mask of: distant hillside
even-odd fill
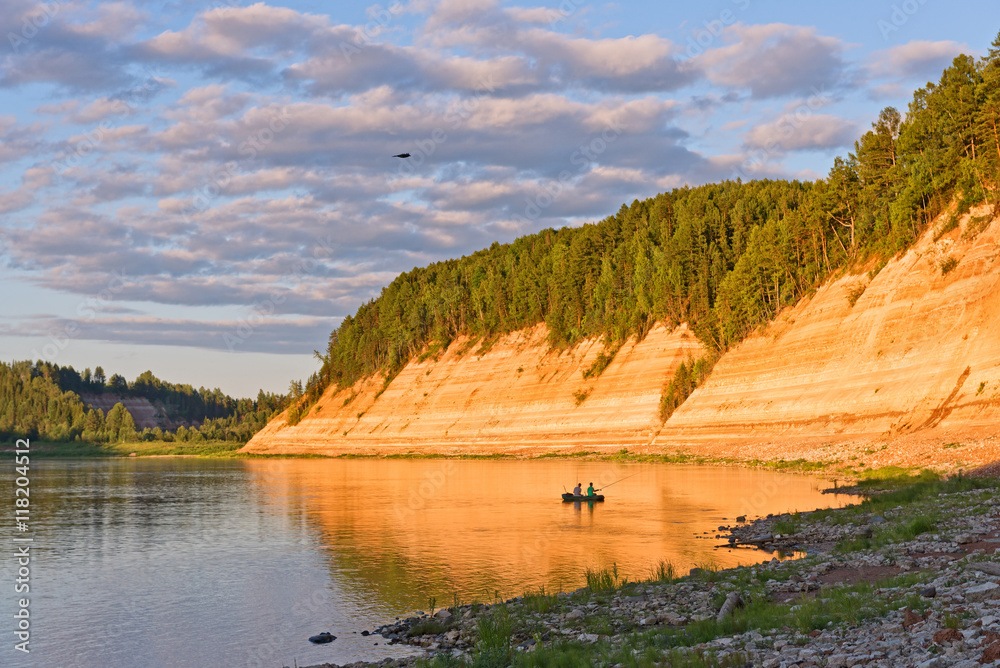
[[[674,452],[739,460],[807,460],[839,463],[843,466],[881,465],[971,467],[998,461],[1000,451],[1000,221],[982,207],[962,216],[957,227],[939,236],[951,217],[946,213],[911,249],[883,265],[834,278],[753,335],[720,356],[707,378],[668,416],[661,409],[668,389],[683,375],[679,370],[706,351],[686,327],[655,326],[641,341],[631,337],[620,349],[590,338],[568,349],[551,349],[544,324],[510,334],[488,343],[461,338],[447,348],[413,358],[394,378],[370,377],[345,388],[331,388],[293,424],[280,414],[244,446],[247,452],[328,454],[400,452],[542,454],[560,450]]]
[[[1000,35],[986,58],[958,56],[937,82],[917,91],[905,115],[891,107],[884,109],[847,158],[837,158],[827,178],[809,184],[793,181],[729,182],[676,190],[627,206],[601,222],[576,228],[549,229],[457,259],[437,263],[402,274],[331,333],[322,368],[309,379],[292,422],[332,384],[345,387],[377,373],[391,378],[424,349],[446,346],[461,337],[494,338],[544,323],[551,345],[562,346],[597,336],[616,346],[633,336],[643,337],[657,321],[671,328],[685,322],[715,355],[731,348],[840,271],[872,261],[882,263],[910,246],[934,218],[958,201],[950,226],[973,205],[1000,201]]]
[[[863,271],[876,278],[882,269],[912,257],[920,243],[935,245],[955,234],[972,243],[1000,207],[1000,35],[984,59],[959,55],[938,81],[917,91],[905,115],[891,107],[884,109],[846,158],[836,158],[827,178],[809,184],[793,181],[729,182],[676,190],[622,207],[617,214],[595,224],[540,232],[457,259],[436,263],[400,275],[331,334],[323,363],[288,410],[247,446],[251,449],[309,450],[385,442],[419,444],[417,420],[442,407],[434,392],[446,390],[463,408],[448,403],[455,426],[485,420],[477,431],[460,432],[473,443],[483,434],[503,445],[503,425],[516,432],[522,424],[507,418],[532,391],[529,365],[496,370],[497,359],[517,359],[524,341],[532,341],[528,358],[535,369],[550,368],[560,387],[550,413],[539,407],[537,443],[547,440],[545,420],[578,424],[590,399],[600,396],[604,373],[631,362],[617,355],[637,349],[658,325],[667,334],[684,324],[698,337],[685,362],[664,367],[654,417],[665,429],[688,413],[686,398],[712,385],[714,363],[742,380],[740,369],[723,363],[747,341],[774,330],[775,317],[819,294],[827,294],[837,277]],[[942,278],[962,263],[958,245],[954,255],[935,256]],[[444,423],[438,445],[461,447],[462,437]],[[868,281],[852,278],[850,306],[861,300]],[[449,381],[416,391],[447,367]],[[489,360],[491,381],[472,370]],[[581,367],[577,357],[586,349],[596,356]],[[585,419],[575,439],[589,440]],[[656,364],[675,358],[668,346]],[[573,363],[555,360],[569,349]],[[757,406],[765,419],[769,404]],[[422,368],[426,380],[412,375]]]
[[[0,436],[41,438],[53,441],[82,440],[92,442],[143,440],[189,440],[206,439],[245,442],[277,411],[284,407],[285,397],[261,392],[256,399],[233,399],[217,389],[211,390],[162,381],[147,370],[130,383],[117,373],[106,379],[103,368],[87,369],[81,374],[71,367],[48,363],[23,361],[10,364],[0,363]]]

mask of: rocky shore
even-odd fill
[[[753,519],[720,528],[719,542],[754,549],[806,551],[806,558],[719,571],[701,567],[680,578],[661,562],[650,581],[626,582],[611,572],[594,573],[589,588],[554,595],[538,592],[491,605],[463,605],[403,620],[364,632],[427,649],[427,657],[351,665],[437,666],[578,665],[621,666],[751,666],[777,668],[796,666],[965,667],[1000,664],[1000,561],[994,553],[1000,545],[1000,491],[996,480],[955,479],[919,484],[872,497],[847,508]]]

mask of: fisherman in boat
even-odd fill
[[[573,492],[573,496],[582,496],[582,482],[581,482],[574,488]]]
[[[587,496],[591,497],[595,496],[595,490],[591,481],[587,490]]]

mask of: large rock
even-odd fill
[[[970,588],[965,591],[965,599],[972,602],[980,602],[993,599],[1000,598],[1000,585],[990,582]]]
[[[940,644],[962,640],[963,638],[962,634],[957,629],[951,628],[947,628],[935,632],[933,638],[934,642]]]
[[[1000,660],[1000,641],[996,641],[991,644],[984,650],[981,658],[980,659],[980,663],[987,664]]]
[[[969,564],[968,568],[996,576],[1000,576],[1000,563],[994,562],[974,562]]]

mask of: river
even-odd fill
[[[819,493],[825,482],[813,477],[737,468],[546,459],[525,461],[414,459],[251,459],[133,458],[108,460],[44,460],[31,464],[31,502],[30,549],[30,655],[14,650],[13,617],[19,596],[13,593],[17,567],[11,529],[4,529],[0,608],[10,627],[0,653],[2,666],[135,668],[140,667],[260,666],[265,668],[401,656],[411,651],[359,633],[417,610],[516,596],[543,586],[549,593],[582,587],[585,569],[616,566],[623,577],[644,578],[658,560],[670,560],[680,571],[710,563],[725,567],[771,559],[771,553],[718,547],[717,527],[738,517],[842,505],[851,500]],[[578,482],[606,488],[606,503],[562,504],[560,494]],[[312,645],[306,638],[325,630],[339,638],[329,645]],[[4,475],[3,498],[14,499],[12,482]]]

